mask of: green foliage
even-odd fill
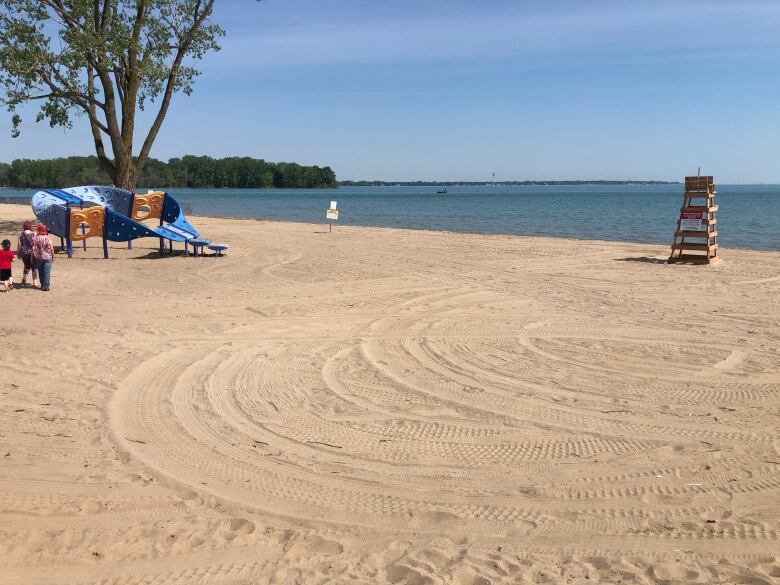
[[[148,160],[151,147],[165,118],[172,95],[177,91],[190,94],[199,71],[193,65],[209,52],[219,50],[218,40],[225,34],[221,28],[210,21],[214,0],[0,0],[0,101],[11,113],[12,135],[17,136],[22,122],[17,107],[34,101],[41,104],[35,121],[70,128],[74,115],[86,115],[89,120],[97,156],[101,165],[118,184],[132,189],[136,177]],[[140,149],[134,149],[135,113],[154,102],[159,106]],[[113,156],[106,152],[107,144]]]
[[[304,166],[293,163],[272,163],[249,157],[233,157],[218,159],[205,156],[187,156],[171,159],[166,163],[150,157],[137,180],[137,186],[153,188],[184,187],[193,188],[263,188],[268,187],[291,188],[320,188],[337,186],[335,173],[330,167]],[[60,187],[93,184],[112,184],[110,178],[100,164],[97,156],[60,158],[45,160],[17,159],[9,165],[0,164],[0,184],[20,188]]]
[[[21,188],[42,187],[50,187],[64,185],[93,184],[110,183],[108,176],[101,168],[96,157],[71,157],[45,160],[17,159],[12,162],[8,174],[9,186]],[[67,182],[62,182],[63,178]]]

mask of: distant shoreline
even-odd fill
[[[378,181],[339,181],[339,186],[410,186],[414,187],[421,186],[519,186],[548,185],[552,186],[581,185],[665,185],[682,184],[678,181],[634,180],[539,180],[513,181]]]

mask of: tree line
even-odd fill
[[[137,186],[145,188],[164,188],[168,187],[191,188],[325,188],[338,186],[335,173],[330,167],[306,166],[295,163],[274,163],[248,157],[231,157],[216,159],[211,157],[186,155],[180,158],[173,158],[165,162],[150,157],[137,177]],[[96,156],[76,156],[67,158],[45,159],[18,159],[9,164],[0,163],[0,186],[27,188],[57,187],[92,184],[112,184],[111,180]]]

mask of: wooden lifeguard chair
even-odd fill
[[[685,191],[668,263],[682,262],[698,264],[710,264],[718,261],[717,252],[718,248],[717,237],[717,220],[715,216],[719,206],[715,204],[715,185],[712,176],[690,176],[685,178]]]

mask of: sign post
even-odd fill
[[[333,221],[337,221],[339,217],[339,213],[337,209],[337,201],[330,201],[330,208],[326,212],[326,218],[329,222],[329,233],[333,232],[332,231]]]

